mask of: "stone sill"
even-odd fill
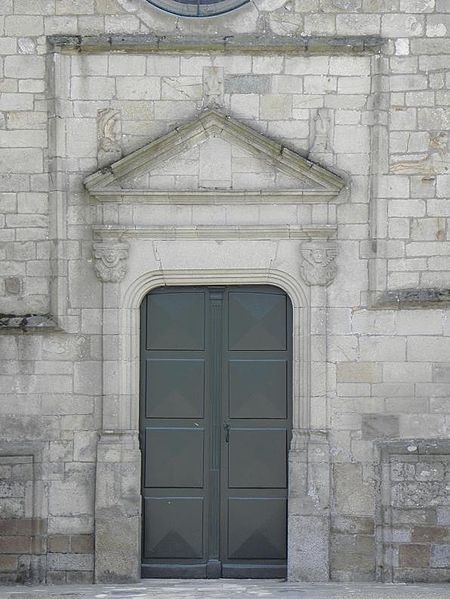
[[[333,239],[336,235],[336,227],[332,225],[311,225],[307,226],[289,225],[208,225],[186,226],[156,225],[152,226],[122,225],[93,225],[94,239],[114,239],[134,238],[172,240],[186,239],[203,240],[263,240],[316,239]]]
[[[220,37],[204,35],[188,36],[126,35],[83,36],[79,35],[52,35],[47,37],[48,43],[57,51],[84,53],[105,51],[152,52],[220,53],[301,54],[339,54],[374,53],[379,52],[385,41],[382,37],[375,36],[347,36],[343,37],[313,36],[309,37],[303,36],[240,35]]]
[[[91,197],[100,202],[133,203],[143,203],[161,205],[175,204],[180,205],[232,205],[297,204],[338,203],[343,203],[345,198],[337,197],[337,192],[328,190],[298,190],[226,191],[222,190],[206,191],[161,191],[124,189],[120,190],[108,189],[96,189],[91,192]]]
[[[31,314],[23,315],[12,315],[0,314],[0,333],[5,332],[16,332],[20,331],[25,332],[51,332],[60,330],[58,326],[51,315],[48,314],[44,315]]]
[[[434,438],[407,439],[388,441],[381,441],[377,443],[383,459],[387,459],[392,455],[411,455],[415,456],[428,455],[445,455],[450,454],[450,439],[446,438],[438,437]]]
[[[371,309],[441,309],[450,307],[450,289],[426,288],[422,289],[414,288],[409,289],[404,289],[387,291],[380,295],[376,295],[373,299]]]

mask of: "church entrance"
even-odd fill
[[[143,504],[142,577],[231,578],[273,578],[286,576],[287,540],[287,457],[291,432],[292,354],[292,308],[287,295],[279,288],[268,286],[232,286],[228,287],[163,287],[150,292],[141,304],[140,379],[140,432],[142,455],[142,490]]]

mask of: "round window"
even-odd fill
[[[205,17],[217,15],[225,13],[237,8],[249,2],[249,0],[146,0],[150,3],[167,12],[188,17]]]

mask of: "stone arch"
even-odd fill
[[[254,285],[271,284],[284,290],[292,301],[293,315],[293,362],[295,366],[293,378],[293,431],[310,429],[310,314],[308,289],[304,287],[300,279],[280,270],[254,269],[256,270],[242,269],[239,270],[208,270],[188,271],[178,270],[149,272],[142,275],[130,284],[124,293],[120,321],[120,361],[121,365],[120,382],[120,396],[129,398],[130,408],[127,421],[122,422],[120,428],[124,430],[138,430],[139,394],[139,307],[146,294],[156,287],[182,285],[237,285],[241,284]],[[108,408],[108,404],[104,402],[104,410]],[[294,432],[294,446],[297,438]]]

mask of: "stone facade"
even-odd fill
[[[162,13],[143,0],[0,0],[0,438],[0,582],[128,581],[139,577],[140,527],[140,453],[137,435],[139,303],[149,290],[162,284],[275,284],[287,290],[294,307],[294,433],[290,455],[289,576],[294,580],[450,581],[449,498],[450,353],[449,112],[450,7],[447,0],[256,0],[229,14],[205,20],[185,19]],[[198,132],[198,125],[214,114],[208,139]]]

